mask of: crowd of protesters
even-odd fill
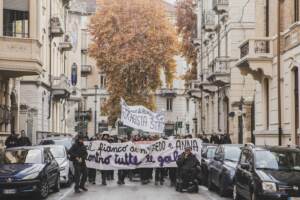
[[[98,170],[86,167],[85,161],[87,154],[87,152],[83,144],[84,141],[92,141],[99,140],[106,141],[110,143],[121,143],[131,141],[135,143],[145,143],[158,140],[161,138],[157,135],[134,135],[131,137],[122,137],[112,136],[105,132],[101,134],[97,134],[89,139],[87,135],[80,135],[77,139],[77,141],[69,151],[70,157],[74,164],[75,168],[75,192],[79,194],[80,190],[87,191],[84,185],[87,180],[91,184],[96,184],[96,179],[97,175],[101,176],[101,185],[106,186],[108,181],[113,181],[115,176],[114,174],[114,170]],[[165,180],[168,176],[171,186],[175,186],[177,172],[177,168],[158,168],[154,169],[150,168],[138,168],[140,169],[128,170],[117,170],[117,183],[121,185],[125,184],[125,177],[132,181],[135,176],[140,176],[141,184],[145,185],[150,183],[154,178],[154,185],[164,185]],[[196,138],[202,139],[203,143],[224,144],[230,144],[231,142],[230,136],[228,134],[220,135],[214,134],[209,137],[204,135],[200,135]],[[172,138],[177,139],[189,139],[193,138],[192,135],[180,136],[179,135]],[[166,137],[162,139],[170,139]]]
[[[83,141],[92,141],[99,140],[106,141],[110,143],[124,143],[130,141],[137,143],[149,143],[161,139],[161,137],[157,135],[134,135],[130,137],[122,137],[112,136],[107,132],[104,133],[96,135],[90,138],[85,134],[80,134],[76,137],[76,141],[69,151],[70,159],[73,163],[75,171],[74,179],[75,183],[75,192],[80,194],[81,190],[87,191],[85,184],[87,181],[91,184],[96,184],[96,177],[101,175],[101,182],[103,186],[106,186],[108,181],[114,180],[115,175],[113,170],[98,170],[90,168],[88,169],[85,162],[88,153]],[[153,179],[155,185],[164,185],[165,179],[168,177],[172,186],[174,186],[176,181],[177,172],[177,168],[158,168],[154,169],[150,168],[138,168],[140,169],[128,170],[118,170],[117,175],[117,183],[121,185],[125,184],[125,177],[132,181],[135,176],[139,176],[142,185],[149,184]],[[32,146],[30,139],[26,135],[24,130],[22,130],[20,136],[13,132],[8,137],[5,142],[6,147],[8,148],[24,146]],[[222,135],[213,134],[210,136],[202,135],[196,136],[205,143],[222,144],[230,144],[231,142],[230,136],[227,134]],[[192,135],[177,135],[170,138],[179,139],[193,139]],[[167,137],[163,137],[163,139],[171,139]]]

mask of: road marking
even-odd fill
[[[56,200],[62,200],[72,192],[73,190],[72,185],[69,190],[68,190],[58,199]]]

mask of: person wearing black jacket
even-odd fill
[[[18,145],[18,138],[14,131],[11,133],[12,134],[8,136],[5,142],[6,149],[7,148],[17,147]]]
[[[75,171],[74,180],[75,178],[75,193],[80,193],[80,189],[84,191],[87,191],[87,188],[86,190],[85,185],[87,178],[87,169],[85,160],[86,160],[88,154],[87,151],[86,147],[84,145],[84,139],[82,136],[78,136],[78,138],[69,151],[70,159],[73,163]]]
[[[199,161],[193,153],[192,155],[192,150],[190,147],[186,147],[188,148],[185,148],[185,152],[181,154],[176,162],[178,167],[178,175],[182,178],[183,182],[187,182],[192,178],[193,178],[197,170],[197,167],[200,166],[200,162]]]
[[[18,140],[18,146],[31,146],[32,145],[30,140],[29,139],[26,135],[24,130],[22,130],[21,133],[21,135],[19,139]]]

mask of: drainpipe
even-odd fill
[[[281,105],[281,47],[280,49],[281,39],[280,35],[281,31],[280,23],[281,21],[281,4],[282,0],[278,0],[278,7],[277,32],[277,72],[277,80],[278,104],[278,145],[281,146],[282,144],[282,122]]]
[[[52,45],[53,37],[51,33],[51,26],[52,10],[52,1],[50,1],[50,12],[49,17],[50,21],[49,34],[49,41],[50,39],[49,47],[50,51],[49,52],[49,75],[50,91],[50,96],[48,102],[49,102],[48,109],[48,119],[51,119],[51,112],[52,108],[51,110],[52,100]]]
[[[200,79],[202,83],[203,79],[203,32],[202,28],[203,16],[204,9],[203,6],[203,1],[199,1],[201,2],[200,7],[201,5],[201,11],[200,18],[201,22],[200,31],[201,32],[200,37],[201,42],[200,51],[200,66],[201,74]],[[201,88],[201,92],[200,107],[200,116],[201,130],[202,134],[206,134],[204,133],[203,116],[203,107],[204,100],[203,95],[203,91]]]

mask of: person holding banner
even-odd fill
[[[75,143],[74,143],[69,151],[70,156],[70,160],[74,162],[73,163],[75,171],[74,177],[75,181],[75,193],[79,193],[81,192],[80,189],[84,191],[88,191],[86,187],[85,189],[85,185],[87,178],[87,171],[86,162],[87,154],[88,156],[87,150],[84,144],[84,139],[82,136],[78,136],[78,137]]]

